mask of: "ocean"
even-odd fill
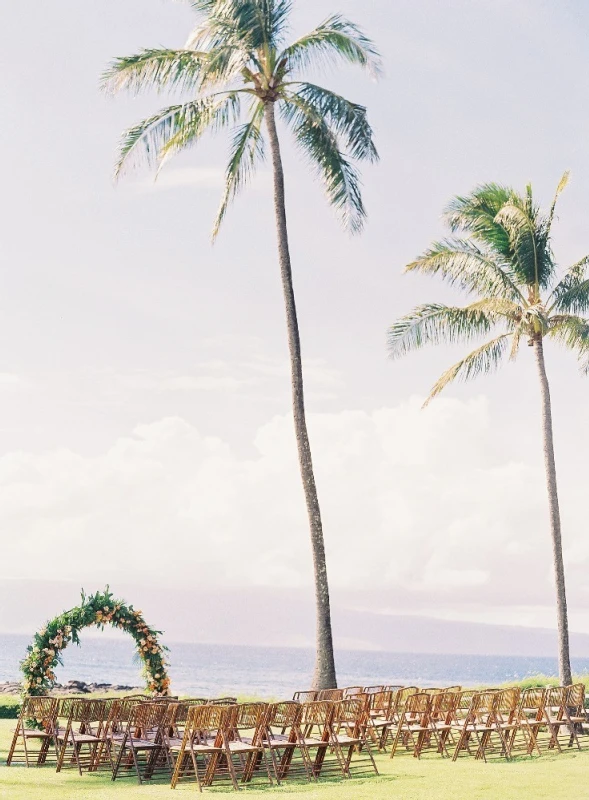
[[[296,690],[309,688],[313,666],[313,653],[310,649],[236,646],[215,644],[169,643],[169,672],[174,693],[197,696],[244,695],[289,699]],[[479,655],[439,655],[374,651],[340,650],[336,653],[339,686],[391,684],[428,686],[498,684],[540,673],[550,675],[558,674],[556,658]],[[122,684],[142,686],[140,666],[136,659],[131,639],[121,634],[120,639],[94,635],[81,638],[81,647],[71,646],[63,652],[64,665],[56,670],[57,680],[63,682],[74,679],[90,682]],[[30,641],[29,637],[16,635],[0,635],[0,682],[20,680],[19,664]],[[589,658],[576,660],[572,665],[577,674],[589,673]]]

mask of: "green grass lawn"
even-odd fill
[[[360,780],[324,780],[312,785],[305,782],[290,782],[278,787],[247,787],[245,791],[252,797],[285,796],[295,795],[302,800],[386,800],[394,797],[404,800],[517,800],[535,800],[576,797],[580,799],[588,796],[587,777],[589,766],[589,749],[582,752],[570,751],[563,754],[519,759],[508,763],[498,759],[485,764],[466,756],[455,763],[428,753],[419,761],[404,753],[392,760],[385,755],[377,755],[377,763],[381,776]],[[140,786],[128,780],[112,783],[107,774],[78,776],[72,769],[57,775],[51,766],[42,769],[4,766],[14,720],[0,720],[0,798],[11,800],[92,800],[167,798],[173,796],[168,785]],[[199,793],[195,784],[180,784],[176,794]],[[218,787],[204,790],[203,794],[231,794],[230,788]]]

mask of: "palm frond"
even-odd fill
[[[560,195],[564,190],[567,186],[570,180],[570,171],[568,170],[563,173],[558,185],[551,205],[549,214],[548,219],[548,231],[550,231],[554,217],[557,202]]]
[[[532,197],[527,197],[525,203],[525,208],[514,199],[506,203],[498,212],[494,220],[508,232],[521,281],[530,286],[535,285],[544,288],[549,285],[554,269],[550,254],[547,250],[543,227],[530,207]]]
[[[550,321],[550,326],[547,336],[575,352],[577,356],[581,371],[585,374],[589,374],[589,320],[572,314],[554,315]]]
[[[456,285],[465,290],[489,297],[495,296],[525,305],[525,300],[517,286],[514,274],[509,264],[502,264],[491,254],[478,247],[474,242],[463,239],[449,239],[434,244],[421,256],[406,267],[406,271],[415,271],[431,274],[439,274],[452,285]]]
[[[512,342],[509,355],[509,360],[514,361],[518,355],[522,337],[526,334],[525,324],[521,323],[515,327],[512,333]]]
[[[295,93],[304,103],[313,108],[319,118],[324,118],[332,130],[343,139],[346,150],[354,159],[375,162],[378,158],[378,154],[373,141],[373,131],[367,120],[366,108],[350,101],[339,95],[315,84],[300,82]]]
[[[293,93],[280,106],[281,114],[291,126],[297,143],[322,181],[329,201],[335,210],[345,228],[355,234],[362,229],[366,216],[366,212],[363,204],[359,174],[355,168],[340,150],[336,135],[328,125],[326,120],[318,115],[314,107]]]
[[[263,102],[258,102],[255,106],[248,122],[238,127],[235,131],[231,149],[230,158],[225,175],[225,189],[219,210],[213,228],[213,239],[216,238],[230,203],[250,178],[254,172],[258,162],[264,160],[264,142],[261,130],[261,125],[264,115],[264,106]]]
[[[143,162],[152,167],[157,167],[164,156],[196,142],[207,129],[214,125],[226,125],[231,121],[232,115],[238,113],[239,105],[238,93],[233,93],[222,97],[212,96],[163,109],[151,117],[146,119],[124,132],[121,139],[118,158],[115,168],[115,178],[119,177],[125,168],[131,168]]]
[[[414,350],[419,349],[428,344],[448,343],[452,344],[462,341],[470,341],[474,338],[487,334],[495,322],[482,310],[471,307],[454,307],[431,303],[416,307],[412,312],[395,322],[388,330],[388,354],[393,358],[401,357]]]
[[[514,334],[505,333],[486,343],[472,352],[454,365],[441,376],[432,389],[425,403],[424,407],[448,385],[456,379],[464,381],[472,379],[482,374],[490,373],[498,367],[504,355],[508,345],[508,339]]]
[[[242,44],[249,50],[269,53],[277,48],[281,42],[288,24],[292,5],[291,0],[198,0],[194,4],[195,8],[206,15],[206,20],[193,35],[192,41],[207,38],[213,42],[221,38],[226,41],[230,38]]]
[[[203,65],[208,54],[191,50],[145,49],[134,55],[115,59],[101,76],[101,86],[105,91],[114,93],[123,90],[129,90],[135,94],[147,90],[175,89],[181,91],[197,90]]]
[[[329,17],[316,28],[283,50],[278,60],[286,59],[291,70],[299,70],[312,66],[323,66],[340,59],[365,68],[376,77],[381,71],[381,60],[380,55],[373,41],[356,25],[338,13]]]
[[[583,313],[589,310],[589,279],[588,275],[589,265],[589,256],[585,256],[569,268],[561,280],[554,288],[548,300],[551,304],[550,311],[555,310],[559,312]]]

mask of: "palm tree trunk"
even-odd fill
[[[316,658],[313,682],[313,689],[336,688],[336,678],[332,634],[329,592],[323,532],[305,415],[301,350],[290,258],[285,203],[284,174],[276,126],[273,102],[267,102],[265,114],[272,157],[275,213],[278,239],[278,251],[286,313],[291,370],[292,404],[300,470],[309,520],[314,568],[316,606]]]
[[[572,684],[570,660],[568,622],[563,555],[562,552],[561,525],[557,487],[550,391],[545,366],[542,337],[538,336],[533,342],[540,381],[542,405],[542,421],[545,465],[548,494],[557,602],[558,639],[559,643],[559,676],[562,685]]]

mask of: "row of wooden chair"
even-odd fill
[[[185,780],[194,780],[200,788],[227,778],[235,789],[258,774],[264,774],[270,783],[280,783],[289,776],[301,776],[313,781],[323,774],[352,775],[352,759],[355,775],[377,770],[369,743],[366,739],[368,704],[362,697],[335,701],[228,704],[197,699],[185,701],[161,699],[147,703],[143,698],[104,700],[32,698],[24,703],[6,763],[45,764],[53,742],[58,771],[69,766],[77,767],[79,773],[110,769],[112,780],[134,776],[140,783],[153,781],[162,774],[170,779],[172,787]],[[31,742],[38,742],[38,751],[32,752]]]
[[[426,748],[433,748],[442,755],[449,756],[449,747],[454,746],[453,761],[464,751],[483,759],[491,750],[509,759],[515,750],[531,755],[535,752],[541,754],[540,741],[548,750],[562,752],[562,740],[569,746],[581,747],[579,737],[589,723],[589,716],[585,706],[585,688],[582,683],[565,687],[537,688],[521,691],[518,687],[483,691],[465,690],[455,687],[444,690],[421,690],[416,687],[406,687],[393,691],[383,691],[372,696],[369,725],[373,739],[382,751],[391,742],[391,758],[401,746],[418,758]]]
[[[92,769],[98,746],[106,736],[119,731],[128,720],[131,708],[136,705],[153,703],[155,698],[145,695],[132,695],[121,698],[94,699],[74,698],[31,697],[25,700],[21,709],[7,757],[7,765],[22,764],[29,766],[40,766],[46,763],[54,751],[58,771],[68,764],[65,757],[68,750],[73,749],[71,763],[76,765],[81,775],[83,769]],[[186,705],[219,704],[235,703],[237,699],[228,697],[209,700],[201,697],[184,700]],[[165,698],[169,703],[174,698]]]
[[[377,772],[371,746],[390,751],[391,758],[404,749],[418,758],[429,749],[455,760],[464,752],[486,760],[487,754],[496,753],[508,759],[516,752],[541,754],[543,748],[560,753],[564,745],[581,747],[579,737],[589,723],[583,683],[570,686],[521,690],[514,688],[480,691],[474,690],[379,686],[297,692],[291,702],[237,704],[235,698],[186,699],[133,696],[121,699],[29,698],[23,705],[6,762],[40,766],[55,756],[57,771],[73,766],[81,773],[109,769],[113,779],[135,776],[141,783],[162,774],[171,775],[172,787],[182,780],[193,779],[201,787],[225,776],[235,787],[263,771],[271,783],[295,774],[314,780],[327,771],[349,776],[353,756],[355,768]]]

